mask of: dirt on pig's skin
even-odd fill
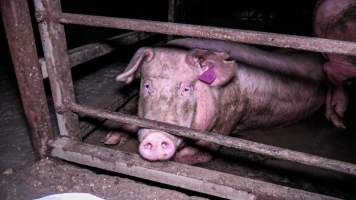
[[[20,170],[7,169],[1,172],[0,177],[0,195],[2,200],[28,200],[42,197],[50,194],[72,192],[79,192],[90,193],[101,198],[109,200],[143,200],[164,199],[187,200],[200,200],[205,198],[190,196],[186,194],[172,190],[151,186],[125,178],[114,176],[99,174],[97,174],[92,171],[66,163],[49,159],[44,159],[31,166]]]

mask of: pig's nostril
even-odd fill
[[[144,149],[151,150],[153,146],[152,144],[148,142],[149,143],[147,143],[143,145]]]
[[[146,136],[141,142],[138,149],[139,150],[139,154],[145,159],[152,161],[165,160],[169,160],[174,154],[176,150],[176,148],[174,142],[163,133],[156,131],[158,132],[153,132]]]
[[[162,142],[161,145],[162,148],[165,149],[169,148],[169,144],[166,142]]]

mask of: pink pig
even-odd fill
[[[117,76],[117,81],[129,83],[136,77],[141,79],[138,113],[140,117],[205,131],[212,131],[227,135],[235,129],[239,130],[281,126],[297,122],[313,113],[323,105],[325,97],[325,87],[321,60],[313,54],[299,53],[280,53],[263,51],[246,45],[212,40],[190,39],[181,39],[170,43],[171,47],[141,48],[137,51],[124,72]],[[161,161],[173,158],[179,162],[190,164],[202,163],[211,160],[214,152],[218,150],[219,145],[214,144],[203,141],[189,141],[162,131],[142,128],[138,131],[139,143],[139,152],[142,157],[151,161]],[[198,42],[204,43],[207,50],[201,49],[189,49],[196,46]],[[188,50],[181,48],[187,46]],[[242,58],[236,62],[237,57]],[[223,44],[223,48],[218,47]]]
[[[314,31],[316,36],[326,38],[356,42],[356,0],[319,0],[316,5],[314,21]],[[327,61],[324,65],[324,69],[328,79],[332,83],[332,87],[329,88],[326,101],[326,117],[338,127],[345,128],[343,121],[343,117],[348,105],[348,95],[344,87],[347,82],[356,77],[356,56],[350,56],[334,54],[325,54]]]

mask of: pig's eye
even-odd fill
[[[180,88],[179,92],[181,96],[186,96],[190,94],[192,90],[192,87],[191,86],[182,84]]]
[[[152,88],[151,83],[152,82],[148,81],[144,83],[143,86],[145,93],[150,93],[148,94],[152,93]]]

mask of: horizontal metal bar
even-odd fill
[[[68,50],[69,58],[69,63],[71,67],[78,65],[96,58],[107,54],[112,52],[117,49],[118,46],[126,46],[131,45],[148,38],[155,34],[151,33],[148,33],[132,31],[127,33],[121,34],[107,39],[101,42],[93,43],[85,45],[75,48]],[[47,67],[44,58],[40,58],[39,61],[41,65],[42,73],[44,79],[48,77]]]
[[[203,140],[221,145],[259,154],[306,165],[334,171],[356,176],[356,165],[349,163],[325,158],[304,153],[273,146],[263,144],[237,138],[225,136],[224,135],[215,133],[198,131],[188,128],[160,122],[151,120],[144,119],[131,115],[106,111],[98,109],[91,108],[77,104],[67,105],[70,110],[79,114],[84,114],[93,117],[103,118],[118,122],[135,125],[142,127],[150,128],[165,131],[174,135],[195,139]]]
[[[350,55],[356,56],[356,42],[351,42],[318,38],[271,33],[225,28],[221,28],[206,26],[184,24],[165,22],[161,22],[145,20],[119,18],[98,16],[75,14],[65,13],[61,13],[58,20],[62,23],[69,24],[73,24],[111,28],[124,29],[140,31],[153,32],[165,34],[216,39],[233,41],[245,43],[281,47],[320,52]]]
[[[83,143],[65,138],[60,138],[50,145],[52,148],[51,155],[62,159],[90,166],[108,170],[128,175],[158,182],[219,197],[231,199],[242,199],[246,200],[259,199],[286,199],[325,200],[338,199],[336,198],[322,195],[301,190],[243,177],[215,171],[193,166],[172,162],[151,162],[145,161],[135,154],[115,150],[107,148]]]

